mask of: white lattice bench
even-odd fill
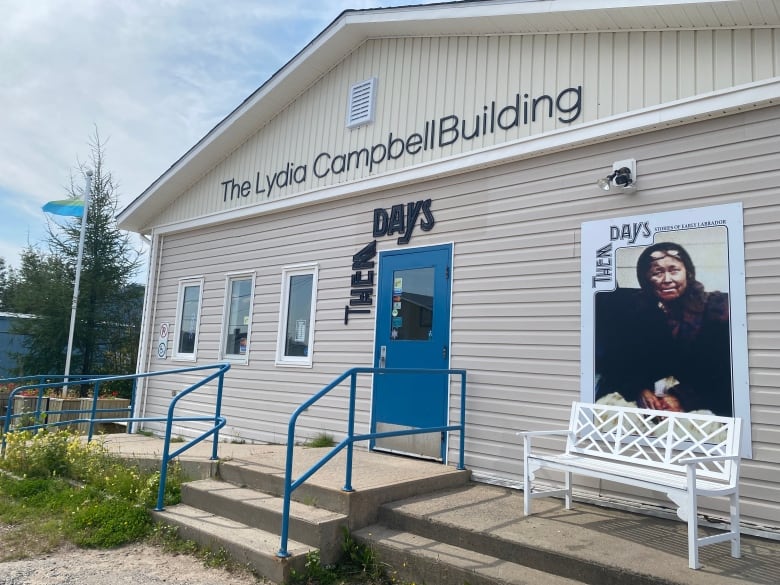
[[[565,430],[517,433],[524,438],[524,514],[530,515],[532,499],[555,495],[564,496],[567,509],[571,507],[571,474],[578,474],[662,492],[678,506],[677,515],[688,524],[689,567],[699,569],[698,547],[730,540],[732,557],[740,558],[739,507],[738,484],[739,475],[741,419],[701,414],[681,413],[573,402],[569,427]],[[730,531],[699,538],[697,520],[697,496],[724,496],[730,499]],[[556,435],[567,436],[565,451],[561,453],[542,453],[531,450],[533,437]],[[564,488],[537,489],[533,485],[535,471],[546,468],[564,472]]]

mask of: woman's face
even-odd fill
[[[647,273],[647,278],[652,285],[655,295],[662,301],[666,302],[675,300],[681,297],[685,292],[687,288],[687,272],[682,261],[672,255],[668,252],[659,251],[650,255],[653,260]]]

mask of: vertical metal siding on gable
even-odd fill
[[[499,108],[514,102],[516,93],[534,98],[544,94],[554,96],[564,88],[582,85],[584,108],[576,124],[780,75],[780,32],[776,29],[659,31],[578,34],[376,39],[366,42],[321,78],[236,150],[161,214],[157,225],[180,221],[223,210],[261,204],[319,187],[368,177],[367,166],[317,179],[311,164],[322,151],[337,155],[388,142],[389,134],[406,139],[411,133],[424,131],[426,121],[455,114],[471,133],[476,119],[494,99]],[[446,146],[382,162],[373,169],[373,175],[544,132],[568,127],[554,116],[504,131],[498,130]],[[349,130],[345,123],[349,85],[374,76],[378,77],[376,123]],[[256,194],[254,184],[259,171],[262,189],[268,176],[288,168],[307,165],[307,181]],[[230,179],[253,182],[250,196],[224,201],[222,182]]]

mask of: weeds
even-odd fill
[[[307,447],[313,448],[332,447],[336,444],[333,436],[325,432],[321,432],[316,435],[312,438],[307,441],[304,445]]]
[[[97,440],[87,444],[77,435],[65,431],[55,432],[40,431],[36,435],[29,431],[8,432],[5,458],[0,461],[0,522],[8,525],[3,535],[3,545],[0,549],[0,560],[18,559],[53,551],[67,541],[88,548],[110,548],[141,539],[150,533],[152,525],[150,510],[155,504],[159,483],[159,472],[144,472],[109,454]],[[178,503],[183,476],[177,464],[169,471],[166,489],[166,504]]]
[[[388,572],[388,567],[379,562],[373,549],[356,541],[345,527],[343,530],[342,555],[339,561],[333,565],[322,565],[318,551],[311,551],[307,556],[304,571],[292,571],[288,585],[391,585],[397,582],[394,576]]]

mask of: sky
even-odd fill
[[[90,160],[90,143],[97,132],[104,147],[104,171],[112,173],[121,211],[203,136],[327,27],[343,10],[435,3],[435,1],[387,0],[0,0],[0,235],[0,255],[10,267],[19,267],[21,250],[30,244],[46,251],[47,216],[40,207],[49,201],[67,198],[71,184],[80,190],[85,186],[79,168]],[[140,236],[132,235],[134,245],[145,247]],[[142,282],[146,276],[140,273],[135,280]]]

